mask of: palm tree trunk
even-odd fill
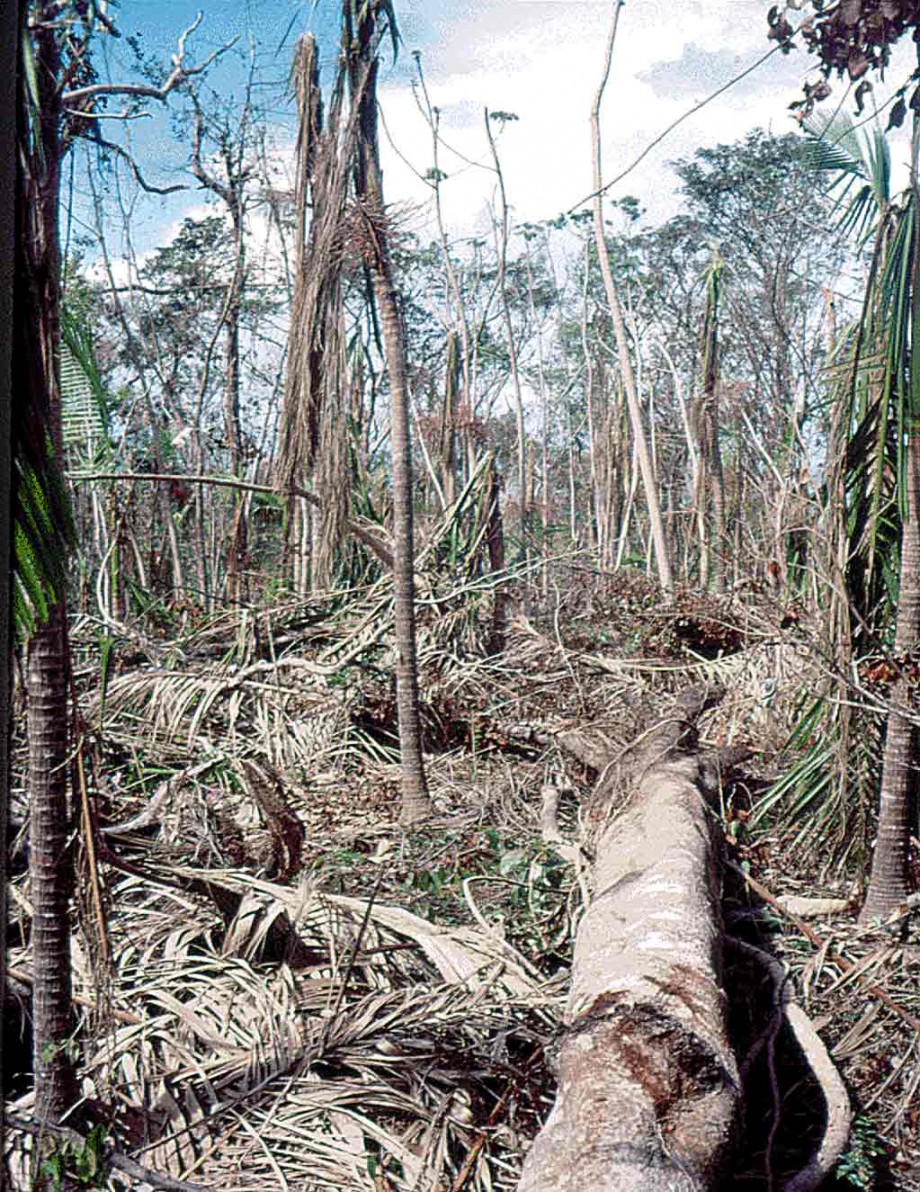
[[[71,998],[70,935],[69,903],[73,882],[67,803],[67,779],[68,725],[66,711],[66,634],[63,602],[54,609],[48,622],[36,632],[29,643],[27,674],[30,819],[30,892],[33,909],[31,936],[33,976],[33,1003],[35,1116],[44,1122],[57,1122],[78,1099],[71,1047],[74,1028]]]
[[[909,894],[909,845],[917,772],[917,735],[906,675],[896,679],[891,691],[881,783],[878,829],[866,899],[859,919],[863,922],[892,913]],[[906,485],[902,531],[899,587],[894,648],[896,657],[904,657],[920,644],[920,335],[920,178],[917,171],[920,152],[920,113],[914,112],[911,171],[913,226],[911,270],[911,337],[907,412]]]
[[[390,381],[393,496],[395,634],[397,651],[396,682],[401,758],[401,778],[402,794],[400,820],[405,824],[415,824],[429,815],[430,807],[421,746],[414,593],[414,556],[413,489],[407,382],[403,342],[403,332],[396,291],[389,262],[382,249],[373,273],[375,297],[379,309]]]
[[[345,0],[345,32],[342,39],[347,57],[352,101],[359,109],[355,189],[366,222],[367,254],[380,321],[390,387],[393,506],[395,635],[397,651],[396,686],[401,762],[401,822],[408,826],[422,821],[431,811],[421,745],[414,589],[413,488],[408,388],[404,334],[390,252],[377,138],[377,99],[376,95],[378,14],[368,6],[354,28],[349,0]]]
[[[884,752],[877,836],[866,899],[860,917],[863,922],[889,914],[907,899],[909,891],[908,856],[914,792],[916,788],[917,762],[915,715],[909,708],[910,692],[907,678],[901,675],[892,686]],[[909,437],[907,467],[907,509],[902,531],[900,583],[894,653],[900,658],[915,649],[920,638],[920,523],[917,518],[920,498],[920,434],[915,427]]]
[[[76,1081],[72,1049],[73,1024],[71,994],[69,901],[73,882],[68,840],[67,779],[68,732],[66,611],[63,593],[57,592],[47,622],[37,629],[29,643],[27,669],[30,827],[29,846],[33,996],[35,1115],[43,1121],[56,1122],[76,1103]],[[18,335],[15,385],[18,397],[34,415],[35,452],[61,454],[61,418],[58,358],[60,339],[60,247],[58,233],[61,157],[59,80],[60,52],[52,21],[42,12],[32,35],[39,84],[40,146],[29,138],[28,98],[21,92],[18,130],[21,167],[17,186],[18,228],[16,261],[17,309],[15,323]]]

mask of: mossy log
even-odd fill
[[[707,700],[704,692],[685,694],[673,714],[649,731],[627,760],[609,764],[595,791],[594,806],[602,811],[627,781],[631,797],[625,810],[596,830],[591,902],[578,929],[559,1065],[559,1085],[555,1106],[527,1156],[518,1192],[600,1192],[607,1189],[685,1190],[715,1187],[727,1150],[740,1093],[736,1062],[727,1036],[720,973],[721,951],[719,821],[713,810],[720,784],[721,762],[697,755],[694,725]]]

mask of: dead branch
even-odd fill
[[[764,902],[792,922],[799,932],[819,950],[829,942],[824,939],[797,915],[792,912],[764,886],[732,862],[731,867],[739,874],[754,893]],[[863,983],[865,991],[890,1009],[917,1033],[920,1034],[920,1020],[902,1007],[883,989],[873,983]],[[845,958],[837,948],[830,948],[829,951],[845,974],[853,971],[857,966]],[[857,974],[862,984],[862,976],[858,972]]]
[[[96,145],[106,151],[114,153],[127,163],[138,185],[147,193],[165,195],[188,189],[184,184],[179,183],[164,187],[159,187],[147,182],[133,156],[123,147],[114,142],[106,140],[96,135],[93,139]],[[79,113],[85,119],[85,113]]]
[[[67,473],[70,480],[82,483],[100,481],[128,481],[173,482],[215,486],[269,495],[278,495],[278,488],[257,484],[230,477],[207,476],[198,474],[168,473],[137,473],[101,472],[83,473]],[[392,556],[388,547],[369,531],[349,518],[345,523],[349,532],[366,546],[388,568],[392,568]],[[285,491],[321,509],[323,503],[312,493],[295,485]]]
[[[210,54],[198,66],[189,66],[185,64],[186,43],[188,38],[199,26],[204,14],[199,12],[193,22],[179,35],[176,53],[172,55],[172,70],[162,85],[119,83],[98,83],[64,92],[61,98],[64,108],[78,107],[81,115],[86,115],[81,109],[106,96],[123,96],[155,99],[164,103],[169,94],[190,78],[201,74],[236,43],[238,37],[233,38]]]

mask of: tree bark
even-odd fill
[[[62,591],[51,596],[49,617],[34,633],[28,647],[26,686],[28,702],[29,880],[33,914],[30,937],[33,978],[34,1085],[35,1113],[41,1120],[56,1123],[76,1101],[71,990],[69,902],[74,882],[70,855],[67,797],[68,726],[66,608]],[[40,89],[40,146],[29,139],[26,97],[20,96],[19,128],[21,172],[18,180],[17,299],[16,325],[18,336],[16,389],[33,417],[34,451],[62,458],[62,435],[58,357],[60,341],[60,249],[58,226],[61,159],[60,52],[50,13],[40,12],[32,36]],[[60,543],[46,546],[63,553],[66,534],[61,526]],[[47,462],[46,472],[54,471],[54,458]]]
[[[484,125],[496,175],[501,208],[500,219],[493,222],[498,264],[498,276],[497,285],[507,343],[511,379],[515,402],[519,501],[518,536],[518,557],[524,559],[529,557],[527,526],[530,498],[527,480],[527,451],[525,414],[516,340],[511,315],[507,281],[507,256],[510,227],[509,213],[503,173],[490,123],[490,113],[487,107],[484,112]]]
[[[691,724],[703,707],[703,697],[693,692],[681,700],[674,714],[648,735],[632,769],[632,805],[598,833],[592,899],[577,934],[559,1066],[559,1087],[555,1106],[527,1156],[518,1192],[566,1192],[712,1188],[729,1141],[739,1093],[737,1068],[726,1034],[723,996],[719,981],[721,941],[717,824],[710,807],[719,789],[718,768],[678,749],[696,744]],[[607,774],[595,794],[595,809],[603,817],[617,779]]]
[[[8,118],[0,124],[0,558],[11,559],[11,439],[14,276],[16,165],[16,121]],[[9,569],[0,568],[0,990],[6,991],[8,837],[10,782],[11,640],[12,603]],[[6,112],[15,112],[18,40],[17,6],[8,3],[0,16],[0,105]],[[5,1113],[0,1104],[0,1155],[5,1154]],[[4,1087],[5,1066],[2,1040],[0,1040],[0,1088]]]
[[[609,76],[620,10],[626,0],[615,0],[604,71],[593,105],[591,117],[594,188],[594,225],[596,245],[603,279],[613,322],[634,444],[648,512],[660,584],[667,598],[673,594],[673,577],[661,513],[655,473],[644,429],[636,381],[631,359],[624,318],[609,259],[603,223],[600,130],[600,106]]]
[[[917,770],[915,712],[910,707],[910,686],[906,676],[898,676],[891,688],[880,793],[878,829],[867,894],[860,918],[862,922],[888,915],[906,901],[910,890],[908,862],[913,800],[916,788]],[[897,657],[903,657],[915,649],[920,638],[920,525],[918,521],[918,502],[920,498],[920,434],[914,427],[908,438],[906,513],[902,529],[899,596],[894,652]]]
[[[49,621],[34,634],[29,644],[27,673],[30,831],[29,842],[32,951],[35,1113],[40,1120],[55,1123],[76,1103],[77,1089],[72,1051],[74,1025],[71,996],[70,925],[69,908],[73,879],[67,799],[68,724],[65,693],[67,684],[65,611],[62,602],[54,609]]]
[[[345,38],[352,100],[359,107],[356,191],[366,225],[367,252],[382,332],[390,387],[394,557],[393,564],[395,637],[397,650],[396,685],[401,761],[401,822],[408,827],[428,817],[431,807],[424,767],[421,742],[414,591],[413,477],[404,333],[390,252],[377,138],[376,58],[377,12],[367,11],[355,30],[355,38]]]

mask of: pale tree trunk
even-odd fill
[[[578,927],[559,1063],[559,1083],[555,1106],[525,1160],[518,1192],[671,1192],[694,1192],[714,1186],[727,1150],[740,1093],[737,1066],[727,1035],[719,976],[721,941],[718,819],[713,813],[720,787],[719,767],[685,751],[697,746],[693,723],[705,704],[702,693],[687,693],[672,714],[646,735],[631,767],[633,791],[628,809],[609,822],[609,802],[620,797],[621,765],[607,765],[595,795],[590,818],[601,826],[594,842],[593,897]],[[565,733],[558,742],[580,756],[577,733]]]
[[[407,386],[403,342],[403,332],[396,291],[388,258],[383,258],[373,271],[375,295],[380,313],[390,382],[393,495],[395,632],[397,651],[396,679],[402,778],[401,822],[413,825],[425,818],[431,810],[424,768],[421,744],[414,593],[413,487]]]
[[[509,361],[514,398],[517,436],[518,480],[520,506],[518,527],[520,556],[525,559],[529,557],[527,542],[527,519],[529,500],[527,489],[527,452],[525,415],[516,343],[511,315],[507,286],[507,254],[509,235],[509,213],[503,173],[490,123],[490,112],[485,108],[484,122],[498,184],[500,203],[500,219],[494,222],[494,228],[498,266],[498,290],[509,356]]]
[[[541,550],[544,559],[543,574],[543,594],[548,592],[548,572],[545,561],[548,552],[550,512],[549,430],[550,426],[549,397],[546,376],[542,329],[539,324],[534,292],[532,261],[529,244],[525,237],[525,260],[528,289],[528,301],[529,311],[536,335],[538,385],[540,400],[541,422],[541,489],[540,512],[542,541]]]
[[[449,331],[447,339],[444,397],[443,401],[439,441],[439,463],[441,476],[440,482],[446,508],[451,507],[456,499],[457,489],[457,409],[458,401],[457,384],[461,361],[458,355],[458,337],[456,331]]]
[[[190,166],[191,171],[205,189],[217,196],[224,204],[231,222],[232,272],[220,318],[225,335],[224,356],[224,431],[231,473],[237,479],[242,479],[243,445],[240,410],[240,322],[245,280],[245,250],[244,231],[246,170],[242,160],[250,114],[249,86],[235,143],[229,129],[217,129],[217,140],[226,180],[220,178],[203,164],[202,142],[205,131],[204,115],[198,102],[194,101],[196,119]],[[229,542],[227,553],[226,594],[229,603],[239,603],[243,595],[243,574],[246,563],[248,532],[245,501],[241,493],[234,490],[232,496]]]
[[[591,112],[592,148],[594,184],[594,229],[599,262],[615,331],[620,367],[622,372],[633,439],[647,507],[659,579],[663,591],[669,598],[673,593],[673,581],[669,554],[662,521],[655,473],[642,421],[642,416],[623,313],[613,276],[604,232],[602,186],[600,120],[600,107],[609,76],[620,11],[626,0],[615,0],[608,40],[604,70]]]
[[[397,649],[396,686],[401,757],[401,822],[408,826],[424,820],[431,810],[422,754],[416,640],[414,586],[413,478],[404,334],[391,258],[377,141],[376,54],[376,15],[369,12],[356,28],[356,41],[346,45],[352,101],[359,106],[356,190],[366,224],[367,249],[384,344],[391,398],[391,441],[393,484],[393,508],[395,632]]]
[[[841,400],[843,394],[836,394],[831,407],[826,490],[827,501],[824,513],[824,577],[827,593],[826,636],[827,649],[836,662],[836,782],[839,806],[849,807],[849,758],[852,712],[847,690],[853,651],[851,616],[846,577],[849,551],[846,502],[846,453],[848,401]],[[827,355],[825,368],[832,378],[836,362],[837,340],[836,307],[832,290],[827,285],[823,289],[827,322],[826,335]],[[828,383],[833,394],[833,379]],[[860,832],[862,824],[855,829]]]
[[[231,476],[243,479],[243,440],[240,411],[240,326],[244,268],[243,216],[240,198],[237,194],[231,211],[233,227],[234,271],[227,303],[225,358],[225,423],[230,459]],[[232,507],[230,540],[227,569],[227,598],[232,603],[238,603],[245,595],[244,575],[247,558],[248,542],[247,505],[243,494],[234,490]]]

